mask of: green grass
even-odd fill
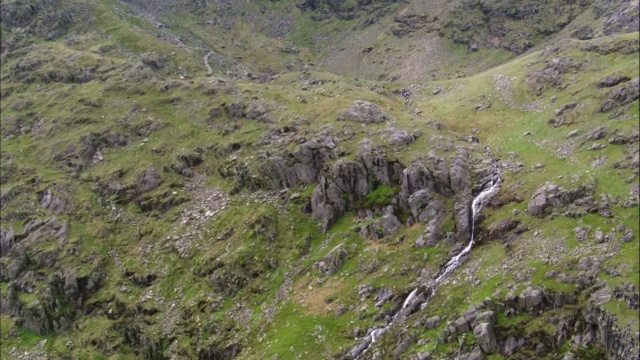
[[[385,185],[381,185],[371,192],[364,198],[360,207],[368,209],[374,208],[378,208],[383,207],[389,205],[399,192],[399,188]]]

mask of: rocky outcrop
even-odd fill
[[[530,202],[528,204],[528,212],[532,215],[541,217],[549,214],[555,208],[564,208],[571,204],[579,205],[587,208],[586,212],[593,208],[593,200],[589,200],[595,189],[595,184],[588,184],[580,186],[572,190],[568,190],[553,184],[548,184],[541,187],[535,191]]]
[[[9,252],[15,243],[15,238],[13,228],[7,228],[9,229],[2,228],[0,231],[0,257],[6,256]]]
[[[394,210],[392,206],[389,206],[382,217],[370,224],[361,227],[360,232],[361,236],[365,239],[372,238],[375,240],[386,238],[397,234],[400,229],[402,225],[398,219],[394,214]]]
[[[400,203],[403,208],[410,209],[410,204],[407,202],[411,195],[420,190],[425,189],[446,196],[453,194],[449,182],[449,172],[445,162],[441,161],[437,169],[433,170],[429,169],[422,162],[415,162],[402,171],[401,180]]]
[[[577,300],[574,295],[560,292],[547,291],[543,289],[537,289],[529,287],[519,295],[517,295],[512,291],[505,297],[504,304],[507,314],[519,312],[536,313],[545,309],[551,309],[560,308],[570,304],[574,304]]]
[[[369,193],[370,189],[368,182],[366,169],[362,163],[350,160],[342,160],[333,166],[329,174],[325,176],[321,176],[312,196],[311,201],[311,208],[314,219],[321,221],[325,230],[340,216],[350,209],[352,209],[358,200],[362,199]]]
[[[209,113],[212,118],[217,118],[224,111],[229,118],[234,119],[240,119],[245,118],[262,122],[271,122],[271,111],[264,102],[258,100],[254,100],[248,103],[240,101],[222,104],[220,108],[214,108]]]
[[[445,218],[445,205],[438,199],[427,189],[422,189],[412,194],[409,198],[409,205],[413,217],[416,221],[428,224],[425,231],[426,245],[431,246],[435,246],[440,238]]]
[[[606,77],[597,82],[596,85],[599,88],[604,88],[613,87],[625,82],[627,82],[632,79],[631,78],[626,76],[618,75],[610,75]]]
[[[632,334],[628,328],[624,329],[620,328],[616,317],[605,310],[598,306],[587,307],[583,312],[583,316],[586,322],[596,327],[596,334],[595,339],[599,344],[605,348],[608,358],[617,360],[628,359],[637,359],[639,355],[640,344],[637,334]]]
[[[360,200],[364,199],[378,185],[397,186],[402,168],[402,164],[396,161],[389,161],[384,151],[368,142],[363,142],[358,151],[356,160],[341,159],[331,169],[328,174],[321,176],[311,199],[311,208],[314,219],[320,221],[326,229],[339,217],[347,211],[352,210]]]
[[[339,244],[334,248],[322,259],[314,264],[313,267],[315,269],[325,276],[329,276],[332,275],[338,271],[349,257],[349,253],[343,244]]]
[[[144,173],[139,177],[138,182],[138,188],[141,193],[145,193],[153,190],[157,188],[160,184],[162,180],[161,176],[153,166],[149,166]]]
[[[52,189],[49,189],[44,192],[41,197],[40,202],[41,206],[45,209],[49,215],[59,215],[63,213],[68,213],[74,210],[74,206],[72,198],[70,194],[72,191],[65,189],[61,186],[56,186]]]
[[[342,121],[349,121],[370,124],[381,123],[390,120],[390,117],[377,105],[367,101],[356,100],[347,112],[338,115],[337,120]]]
[[[605,97],[598,110],[599,112],[606,113],[611,111],[621,106],[626,105],[640,98],[640,78],[636,77],[635,79],[612,89]]]
[[[333,136],[328,135],[319,137],[307,141],[297,146],[293,153],[283,156],[274,156],[269,158],[260,166],[259,171],[260,176],[269,188],[274,189],[290,188],[301,185],[307,185],[316,182],[321,171],[326,163],[332,159],[337,158],[338,154],[336,145],[337,141]]]
[[[398,146],[405,146],[415,142],[416,138],[416,135],[408,132],[404,130],[396,130],[391,136],[390,141],[389,139],[390,144]]]

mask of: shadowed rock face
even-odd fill
[[[317,180],[321,170],[328,161],[337,157],[336,140],[331,136],[321,136],[298,145],[292,154],[288,155],[271,157],[260,167],[259,171],[261,178],[263,178],[269,188],[276,189],[291,188],[296,186],[312,184]]]

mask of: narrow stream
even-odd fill
[[[427,290],[426,299],[422,295],[418,293],[419,289],[414,289],[407,297],[403,303],[402,307],[396,313],[388,324],[380,329],[375,329],[370,332],[365,339],[351,350],[350,355],[356,359],[360,359],[374,344],[397,320],[402,318],[414,310],[416,306],[420,305],[420,309],[424,309],[427,305],[432,296],[436,293],[439,285],[445,277],[454,271],[461,263],[461,259],[472,250],[476,240],[475,228],[476,216],[481,210],[485,200],[491,197],[500,189],[501,181],[501,171],[497,163],[494,163],[495,172],[491,182],[488,186],[473,199],[471,207],[472,212],[471,217],[471,234],[469,243],[460,253],[450,259],[438,274],[433,282]]]

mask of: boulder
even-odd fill
[[[602,79],[596,83],[597,88],[602,88],[613,87],[618,85],[624,82],[627,82],[631,80],[631,78],[626,76],[617,75],[613,74],[615,75],[610,75]]]
[[[470,325],[466,318],[463,316],[462,316],[454,321],[454,325],[458,333],[465,333],[470,331],[471,329]]]
[[[506,356],[510,356],[516,353],[517,350],[525,344],[525,340],[521,338],[522,339],[516,340],[513,336],[509,336],[505,342],[502,349],[501,353]]]
[[[585,137],[586,141],[597,141],[603,139],[608,135],[608,131],[606,127],[602,126],[600,126],[590,131]]]
[[[377,293],[375,299],[376,302],[374,306],[378,308],[384,305],[388,300],[390,300],[393,295],[393,293],[392,289],[388,288],[381,288]]]
[[[487,354],[492,354],[498,351],[498,345],[495,337],[493,325],[490,323],[482,323],[478,325],[473,329],[474,335],[483,352]]]
[[[253,120],[257,120],[263,122],[270,122],[271,120],[270,113],[268,109],[264,103],[257,101],[252,101],[246,108],[244,113],[247,118]]]
[[[582,227],[576,227],[574,230],[575,237],[576,241],[580,241],[579,242],[587,240],[589,233],[589,231]]]
[[[538,216],[542,216],[549,205],[546,192],[545,190],[538,190],[534,195],[528,205],[528,211],[531,215]]]
[[[317,270],[322,274],[326,276],[332,275],[340,269],[349,256],[349,252],[345,248],[344,244],[339,244],[334,248],[322,259],[314,264],[313,268]]]
[[[431,330],[436,328],[440,325],[441,321],[441,317],[439,315],[435,315],[435,316],[428,318],[425,323],[425,330]]]
[[[529,287],[522,292],[518,298],[517,304],[519,308],[523,310],[530,311],[539,307],[543,302],[543,295],[541,291],[536,289]]]
[[[409,209],[410,205],[408,201],[411,195],[417,191],[423,189],[429,189],[433,187],[434,179],[430,171],[422,163],[415,163],[403,170],[401,178],[401,185],[400,198],[403,209]]]
[[[541,217],[548,214],[555,207],[563,207],[568,205],[578,199],[583,198],[593,190],[588,186],[582,186],[570,191],[553,184],[548,184],[537,189],[534,193],[531,200],[528,205],[528,212],[532,215]]]
[[[405,146],[410,144],[414,142],[416,139],[415,135],[412,134],[404,130],[399,130],[395,132],[394,132],[389,141],[392,145],[401,146]]]
[[[0,231],[0,257],[3,257],[9,254],[9,252],[15,243],[15,238],[13,228],[6,229],[2,228]]]
[[[425,230],[425,234],[427,238],[427,245],[431,247],[435,246],[439,242],[444,224],[445,218],[444,211],[439,211],[435,217],[429,221]],[[436,202],[441,204],[439,201]],[[444,206],[441,207],[444,209]]]
[[[389,211],[379,219],[371,224],[362,227],[360,232],[362,237],[366,239],[370,237],[377,240],[392,236],[398,233],[402,225],[395,215],[393,214],[393,210]]]
[[[162,181],[161,177],[157,170],[153,166],[149,166],[146,170],[145,173],[140,176],[137,184],[139,193],[146,193],[155,189],[159,186]]]
[[[408,200],[410,209],[415,220],[419,222],[426,222],[437,214],[434,210],[433,206],[429,206],[433,200],[433,196],[431,192],[427,189],[419,190],[411,195]]]
[[[377,105],[367,101],[356,100],[346,113],[340,114],[337,119],[340,121],[350,121],[364,123],[366,124],[379,123],[390,120],[389,116],[382,111]]]
[[[244,115],[245,104],[243,103],[229,103],[231,104],[226,104],[223,106],[225,111],[230,118],[235,119],[241,119]]]

